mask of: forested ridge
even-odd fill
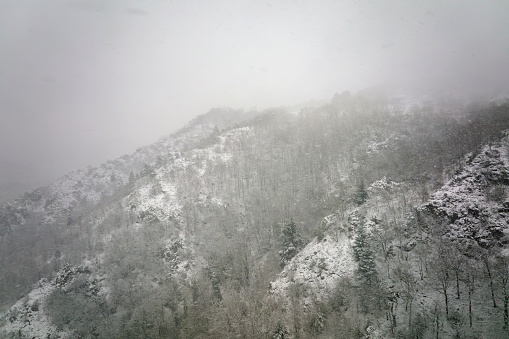
[[[164,338],[500,338],[509,337],[508,234],[509,136],[509,104],[485,103],[464,105],[451,101],[427,101],[405,107],[400,101],[346,93],[335,96],[329,105],[292,113],[282,108],[244,114],[225,109],[214,109],[156,147],[140,148],[135,159],[128,156],[80,174],[80,186],[75,179],[58,207],[54,202],[64,195],[48,195],[49,188],[34,190],[0,208],[0,300],[3,312],[0,333],[3,337]]]

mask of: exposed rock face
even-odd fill
[[[263,337],[276,332],[287,337],[321,335],[328,338],[339,330],[334,322],[358,326],[342,333],[345,338],[361,332],[373,338],[389,338],[398,318],[399,330],[406,334],[402,319],[416,317],[409,304],[423,314],[431,314],[442,301],[436,289],[436,264],[447,253],[456,256],[455,243],[464,242],[490,248],[508,243],[509,134],[459,161],[461,150],[455,158],[440,147],[440,140],[446,140],[447,130],[433,131],[439,123],[423,114],[406,111],[399,119],[389,112],[342,115],[328,108],[294,116],[272,111],[243,125],[235,123],[225,130],[215,129],[236,119],[217,111],[199,118],[176,134],[93,170],[72,172],[49,187],[31,191],[21,198],[0,208],[0,221],[5,239],[26,240],[24,250],[38,244],[31,254],[32,262],[17,260],[36,268],[24,288],[46,275],[31,292],[3,314],[0,335],[68,337],[108,332],[110,337],[171,337],[170,333],[193,338],[196,330],[206,337]],[[100,329],[82,328],[61,320],[62,314],[52,308],[52,300],[71,300],[63,310],[83,299],[86,311],[104,306],[104,313],[87,323],[104,323]],[[296,241],[285,245],[285,225],[295,223]],[[455,172],[443,186],[443,169]],[[456,274],[457,289],[465,295],[465,285]],[[285,249],[293,250],[286,261],[280,261]],[[23,253],[12,246],[1,253]],[[1,263],[16,273],[16,264]],[[465,299],[458,298],[454,305],[464,307]],[[32,230],[49,232],[25,236]],[[59,269],[70,261],[73,265]]]
[[[423,210],[443,218],[446,225],[445,231],[448,237],[455,239],[461,239],[474,240],[483,247],[491,246],[501,242],[505,242],[509,233],[509,203],[507,194],[509,182],[509,138],[506,133],[504,138],[492,145],[483,147],[478,154],[469,154],[449,182],[431,196],[430,201],[424,206]]]
[[[294,285],[309,291],[310,296],[315,293],[314,298],[322,299],[326,298],[336,286],[340,278],[352,278],[356,268],[356,264],[354,260],[351,245],[351,240],[344,234],[338,237],[326,236],[320,241],[316,239],[309,244],[292,259],[289,264],[285,266],[278,279],[271,283],[271,291],[276,294],[287,295],[290,293],[289,289]]]

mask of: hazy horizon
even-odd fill
[[[42,0],[38,1],[20,0],[0,3],[0,118],[0,202],[6,193],[11,198],[28,188],[45,185],[71,170],[101,163],[133,151],[175,131],[196,116],[207,112],[210,108],[228,106],[239,109],[294,105],[313,99],[328,100],[337,92],[348,90],[355,92],[369,86],[388,83],[417,85],[438,90],[498,95],[509,90],[509,40],[506,33],[509,20],[509,3],[490,1],[393,1],[376,3],[368,1],[282,1],[277,3],[244,1],[171,2],[157,1]]]

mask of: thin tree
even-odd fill
[[[509,332],[509,290],[508,292],[509,286],[509,258],[501,255],[497,257],[495,267],[496,273],[496,277],[499,283],[502,290],[503,296],[503,310],[504,320],[503,329]]]
[[[491,253],[491,251],[487,250],[482,250],[480,257],[483,264],[489,280],[490,286],[491,296],[494,308],[498,308],[497,307],[494,291],[493,271],[493,261]]]
[[[461,279],[460,280],[460,276],[463,271],[465,260],[464,256],[457,250],[453,248],[449,253],[451,255],[449,263],[450,263],[451,270],[453,271],[455,279],[456,295],[456,299],[460,299],[460,288],[459,284]]]
[[[398,266],[394,272],[397,279],[402,283],[403,287],[403,297],[405,301],[405,309],[408,313],[408,328],[411,329],[412,327],[412,304],[415,297],[417,282],[416,284],[416,279],[410,270],[410,268],[406,266]]]
[[[451,268],[450,257],[451,259],[450,248],[451,244],[446,243],[444,240],[438,243],[436,250],[436,264],[432,267],[434,267],[433,272],[440,291],[444,296],[445,305],[446,311],[446,315],[450,314],[449,313],[449,301],[448,290],[451,280],[450,274]]]
[[[395,256],[392,244],[394,237],[393,230],[384,223],[379,225],[373,233],[374,237],[373,237],[384,259],[386,266],[387,275],[389,278],[389,270],[390,266],[389,263],[391,258]]]
[[[472,315],[472,300],[473,294],[475,290],[475,284],[478,277],[478,271],[477,273],[478,267],[476,260],[471,260],[465,265],[466,269],[463,274],[461,279],[465,284],[467,288],[468,296],[469,321],[470,328],[473,326]]]

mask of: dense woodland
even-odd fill
[[[38,304],[30,304],[31,313],[44,310],[51,322],[50,337],[105,338],[509,338],[509,261],[505,228],[490,229],[488,212],[471,208],[469,215],[483,222],[487,233],[451,235],[449,225],[463,217],[450,215],[429,204],[430,196],[464,169],[478,155],[504,162],[505,153],[481,154],[485,149],[504,150],[503,131],[509,128],[509,104],[486,103],[463,105],[453,101],[432,101],[400,110],[395,101],[345,93],[335,96],[330,104],[316,109],[304,109],[295,115],[279,108],[259,113],[227,127],[222,126],[179,151],[169,149],[160,153],[156,161],[132,172],[128,180],[95,204],[85,201],[61,212],[52,224],[41,224],[45,210],[22,210],[44,194],[44,189],[31,191],[12,204],[5,204],[0,211],[0,302],[4,325],[28,316],[24,310],[10,307],[42,282],[52,282],[54,289]],[[301,257],[297,254],[312,243],[348,241],[356,267],[353,276],[338,277],[324,296],[307,285],[294,283],[282,294],[270,286]],[[503,218],[508,209],[509,167],[492,179],[487,173],[482,185],[485,198],[502,208],[496,211]],[[1,333],[3,337],[25,337],[23,330]],[[158,198],[173,203],[159,208]],[[324,217],[334,215],[334,223],[324,223]],[[328,265],[318,262],[316,266],[325,271]],[[382,183],[385,188],[375,190],[374,183]],[[15,224],[21,212],[25,222]]]

